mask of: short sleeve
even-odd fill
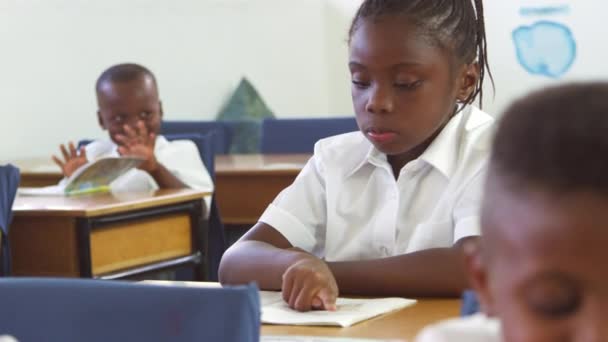
[[[454,216],[454,243],[463,238],[473,236],[478,236],[481,234],[480,223],[480,213],[482,196],[486,173],[484,168],[473,177],[464,188],[460,197],[457,201],[453,212]]]
[[[316,154],[310,159],[292,184],[281,192],[264,212],[259,220],[271,226],[281,233],[292,245],[312,253],[319,251],[324,245],[325,228],[327,215],[326,210],[326,197],[323,165]]]

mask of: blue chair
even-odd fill
[[[161,134],[165,135],[184,134],[192,133],[204,135],[211,132],[214,132],[214,154],[228,154],[231,143],[231,129],[222,122],[218,121],[163,121],[161,128]]]
[[[475,292],[471,290],[463,291],[462,299],[461,316],[469,316],[474,314],[480,311],[480,306]]]
[[[0,213],[1,245],[1,254],[2,262],[0,266],[2,268],[0,274],[5,275],[9,275],[11,271],[9,235],[9,229],[12,218],[12,207],[16,194],[20,179],[19,169],[11,165],[4,166],[0,166]]]
[[[226,248],[224,228],[214,194],[209,209],[209,216],[208,247],[204,254],[208,256],[208,279],[212,281],[217,281],[219,264],[222,256]],[[215,175],[214,161],[215,157],[213,144],[216,141],[213,136],[216,132],[212,132],[205,135],[185,133],[183,134],[176,134],[164,135],[169,140],[191,140],[196,144],[204,164],[214,181]]]
[[[177,286],[164,286],[127,282],[78,279],[28,278],[5,278],[0,280],[0,333],[12,335],[20,341],[87,341],[91,342],[122,341],[166,341],[183,342],[197,341],[258,342],[260,333],[260,302],[256,285],[227,288],[208,288]]]
[[[262,135],[260,148],[260,152],[266,154],[301,153],[313,153],[314,149],[314,144],[319,140],[331,136],[359,130],[354,117],[345,117],[343,118],[322,118],[300,119],[265,119],[262,123]]]

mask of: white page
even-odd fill
[[[64,187],[59,185],[51,185],[53,186],[39,187],[22,187],[18,188],[17,193],[23,196],[63,196],[65,195],[64,191]]]
[[[359,322],[387,313],[401,309],[416,303],[413,299],[395,298],[361,299],[338,298],[336,311],[329,311],[315,310],[307,312],[299,312],[290,308],[283,300],[280,292],[264,291],[260,291],[260,297],[262,305],[262,322],[269,324],[296,325],[333,326],[347,327]]]

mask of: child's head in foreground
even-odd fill
[[[350,60],[349,64],[352,80],[352,98],[359,128],[376,148],[389,156],[398,157],[426,147],[461,106],[472,103],[481,92],[484,76],[488,70],[482,0],[443,1],[439,0],[365,0],[357,12],[349,33]]]
[[[561,86],[534,93],[514,103],[505,113],[499,125],[494,143],[482,211],[482,232],[481,245],[469,262],[472,279],[486,313],[500,318],[506,342],[521,341],[608,341],[608,270],[605,266],[608,262],[608,83],[587,83]]]
[[[159,97],[158,89],[155,77],[149,69],[137,64],[127,63],[112,66],[103,72],[99,77],[96,83],[96,90],[98,105],[98,118],[100,126],[109,132],[110,137],[115,143],[120,144],[116,139],[116,135],[125,135],[125,124],[138,132],[138,124],[144,126],[147,133],[159,134],[162,118],[162,107]]]

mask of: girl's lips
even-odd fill
[[[387,143],[395,139],[396,137],[396,133],[394,132],[377,130],[370,130],[367,132],[367,136],[373,141],[379,143]]]

